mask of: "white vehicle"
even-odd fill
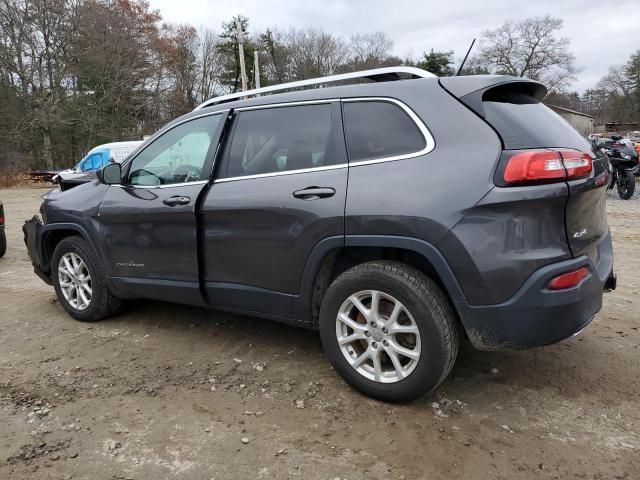
[[[107,165],[110,161],[121,163],[143,143],[142,141],[126,141],[124,142],[115,142],[99,145],[90,150],[73,168],[61,171],[57,175],[53,177],[53,181],[59,184],[61,190],[63,191],[78,185],[94,180],[96,177],[96,171]]]

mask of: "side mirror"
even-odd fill
[[[118,184],[122,183],[122,178],[121,165],[118,163],[112,163],[107,165],[97,172],[98,179],[101,183],[109,185]]]

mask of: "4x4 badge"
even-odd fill
[[[587,228],[584,228],[584,229],[578,232],[574,233],[573,238],[576,239],[580,238],[586,234],[587,234],[588,231]]]

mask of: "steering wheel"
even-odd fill
[[[181,164],[174,168],[171,173],[170,176],[175,180],[183,183],[200,180],[201,174],[201,170],[193,165],[187,164]]]

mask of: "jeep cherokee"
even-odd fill
[[[612,246],[605,210],[605,193],[610,177],[607,159],[564,120],[541,103],[546,88],[534,81],[506,76],[437,77],[416,68],[394,67],[293,83],[214,98],[162,128],[123,163],[105,166],[93,182],[47,196],[37,217],[25,223],[25,241],[37,274],[54,287],[62,307],[76,320],[95,321],[116,313],[123,299],[155,299],[236,312],[318,329],[329,360],[347,383],[370,396],[389,401],[408,401],[435,389],[452,370],[462,335],[479,349],[526,348],[554,343],[581,331],[601,308],[603,291],[615,287]],[[327,88],[301,88],[337,82],[344,84]]]

